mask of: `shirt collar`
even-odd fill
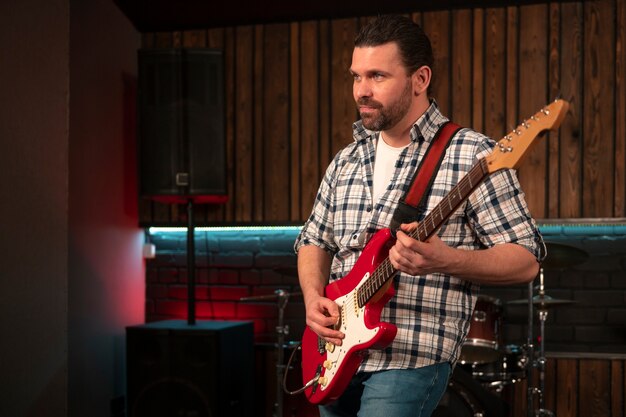
[[[430,105],[426,111],[422,114],[414,124],[410,132],[411,141],[414,142],[422,140],[426,142],[430,143],[442,124],[449,120],[441,113],[441,112],[435,99],[430,99]],[[353,125],[353,137],[356,143],[357,142],[377,137],[379,132],[370,130],[365,128],[362,123],[362,120],[358,120]]]

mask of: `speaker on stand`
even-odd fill
[[[221,51],[212,49],[151,49],[138,50],[138,99],[139,189],[141,197],[161,202],[187,204],[188,324],[195,324],[195,258],[193,212],[194,204],[219,204],[227,202],[226,153],[224,111],[223,57]]]
[[[150,49],[138,50],[138,168],[140,197],[160,203],[187,204],[187,244],[188,300],[187,321],[165,321],[127,328],[127,389],[129,417],[193,416],[197,417],[252,416],[254,356],[252,323],[195,322],[195,281],[194,204],[221,204],[227,201],[226,150],[224,107],[223,59],[221,51],[209,49]]]

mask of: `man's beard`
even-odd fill
[[[407,82],[406,86],[398,100],[395,101],[384,107],[380,102],[366,98],[360,98],[357,102],[358,105],[366,105],[374,108],[378,111],[378,115],[369,115],[365,116],[361,113],[361,119],[364,127],[373,131],[382,131],[390,129],[400,122],[404,116],[408,113],[411,104],[412,92],[411,83]]]

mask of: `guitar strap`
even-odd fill
[[[427,192],[432,186],[435,176],[441,164],[443,157],[451,139],[462,127],[450,121],[442,125],[435,135],[422,160],[417,168],[410,185],[409,189],[401,199],[394,213],[390,227],[393,233],[398,229],[402,223],[408,223],[419,219],[425,211]]]

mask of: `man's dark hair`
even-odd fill
[[[371,21],[361,28],[355,39],[355,47],[368,47],[379,46],[391,42],[395,42],[398,46],[402,60],[407,71],[408,75],[412,74],[419,68],[425,65],[432,69],[434,59],[430,41],[420,26],[407,17],[400,15],[382,15]]]

